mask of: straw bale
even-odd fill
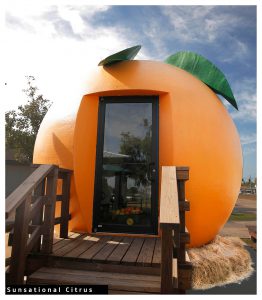
[[[249,252],[244,247],[244,241],[243,243],[239,237],[228,237],[216,236],[216,238],[210,243],[198,248],[193,248],[188,250],[189,256],[193,265],[192,284],[193,289],[208,289],[217,286],[222,286],[231,283],[239,283],[250,276],[254,271],[251,258]]]

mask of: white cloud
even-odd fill
[[[217,47],[220,47],[222,40],[228,49],[233,49],[228,52],[234,51],[234,55],[230,55],[230,57],[225,57],[221,58],[221,61],[231,61],[242,57],[247,54],[249,50],[247,45],[241,41],[233,34],[234,30],[241,28],[245,22],[240,16],[232,13],[220,11],[217,10],[217,6],[194,6],[190,7],[184,6],[164,6],[162,9],[163,14],[167,17],[167,21],[172,25],[173,29],[168,33],[171,35],[177,40],[187,44],[205,44],[205,45],[217,43]],[[233,50],[237,49],[237,51]]]
[[[248,134],[244,134],[242,132],[240,137],[241,141],[241,144],[244,145],[248,145],[256,143],[257,138],[255,133]]]
[[[238,81],[234,84],[233,90],[235,91],[235,97],[238,104],[239,110],[239,111],[234,110],[231,114],[232,117],[236,120],[240,120],[244,122],[256,122],[257,112],[257,103],[256,88],[256,84],[254,80],[249,79],[245,78],[244,80]]]
[[[80,85],[84,79],[85,80],[89,70],[96,66],[100,60],[111,54],[127,47],[131,43],[117,28],[105,27],[93,27],[91,20],[95,13],[108,9],[106,6],[85,7],[59,6],[51,6],[47,7],[33,8],[22,10],[13,7],[7,12],[8,16],[4,44],[6,45],[5,62],[5,81],[7,82],[5,100],[5,110],[14,109],[19,105],[25,103],[26,99],[21,91],[25,86],[24,75],[34,75],[36,78],[36,83],[45,97],[55,102],[56,100],[61,98],[61,91],[65,95],[69,94],[71,90]],[[85,14],[85,23],[80,16],[80,11]]]
[[[198,42],[204,38],[208,41],[213,41],[216,36],[218,24],[222,21],[216,19],[208,18],[213,8],[214,7],[208,6],[194,6],[189,9],[189,7],[166,6],[162,8],[163,14],[168,17],[169,22],[173,26],[174,32],[175,37],[181,41],[193,43],[194,42]]]

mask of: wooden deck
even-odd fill
[[[85,234],[70,232],[68,239],[60,238],[55,238],[53,244],[53,253],[47,257],[43,254],[30,254],[27,264],[27,271],[28,273],[27,284],[103,284],[108,285],[110,294],[124,294],[128,293],[145,294],[153,294],[160,293],[160,286],[161,242],[160,238],[151,237],[145,238],[140,237],[106,236]],[[42,262],[41,266],[38,262]]]
[[[70,258],[76,261],[83,261],[93,263],[102,263],[118,265],[123,265],[147,267],[159,268],[161,261],[161,242],[159,238],[150,237],[146,238],[134,237],[106,236],[74,233],[70,233],[69,239],[54,239],[53,250],[52,256],[60,258]]]

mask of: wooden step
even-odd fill
[[[160,293],[160,276],[147,275],[131,274],[92,271],[76,270],[61,268],[49,268],[43,267],[38,270],[29,276],[27,280],[27,284],[49,284],[70,285],[79,284],[93,285],[97,284],[102,285],[108,285],[109,290],[120,291],[140,292],[155,293]]]

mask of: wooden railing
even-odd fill
[[[11,256],[9,260],[10,265],[7,280],[11,284],[23,284],[26,260],[27,256],[30,252],[40,252],[46,254],[50,254],[52,250],[54,230],[54,225],[60,223],[60,236],[67,237],[69,214],[69,202],[70,180],[71,170],[60,169],[54,165],[40,165],[17,189],[6,198],[6,208],[5,212],[6,218],[6,232],[10,232],[8,245],[12,247]],[[58,219],[55,218],[55,207],[58,196],[58,201],[62,201],[61,210],[61,217]],[[57,178],[63,179],[62,190],[62,195],[57,196]]]
[[[69,213],[69,209],[70,201],[69,203],[70,197],[70,189],[71,173],[73,172],[66,169],[61,169],[60,167],[58,174],[58,179],[62,179],[62,192],[61,194],[56,196],[56,201],[61,202],[61,216],[56,218],[55,219],[55,225],[60,224],[60,238],[67,238],[68,236],[68,223],[71,218],[71,216]]]
[[[191,286],[192,266],[186,254],[186,244],[190,242],[190,237],[185,225],[185,212],[190,210],[189,202],[185,200],[185,181],[189,179],[189,167],[172,167],[162,167],[161,191],[160,202],[160,217],[161,239],[161,293],[165,294],[180,293],[184,293],[187,288],[188,290]]]

